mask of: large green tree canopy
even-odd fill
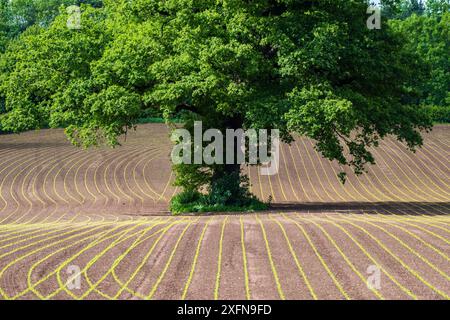
[[[380,30],[370,30],[366,27],[367,3],[361,0],[326,0],[314,1],[292,0],[165,0],[109,0],[100,9],[82,5],[82,29],[73,31],[66,27],[68,16],[63,11],[49,27],[35,26],[27,29],[0,59],[0,100],[4,99],[7,113],[1,116],[2,127],[17,132],[47,125],[54,127],[63,126],[72,142],[88,147],[104,141],[115,146],[118,137],[135,124],[144,109],[161,109],[168,118],[174,113],[185,112],[185,126],[191,129],[193,119],[202,120],[204,128],[274,128],[279,129],[283,140],[292,141],[292,133],[314,138],[318,150],[327,158],[352,167],[359,174],[366,164],[375,162],[369,150],[390,133],[413,149],[423,142],[419,131],[431,128],[431,122],[418,103],[420,95],[417,85],[426,73],[422,60],[411,48],[404,34],[384,21]],[[206,165],[177,167],[177,184],[190,189],[213,184],[238,167]]]

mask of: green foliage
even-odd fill
[[[5,50],[7,43],[19,35],[31,26],[37,26],[44,27],[49,26],[60,12],[60,10],[71,5],[76,5],[87,4],[96,7],[100,7],[104,4],[102,0],[0,0],[0,53]]]
[[[416,82],[413,88],[416,92],[420,93],[418,103],[424,105],[424,110],[434,122],[444,123],[449,121],[448,111],[450,106],[450,95],[449,91],[450,77],[450,38],[449,34],[450,14],[450,2],[447,0],[427,0],[425,7],[418,11],[417,1],[406,0],[401,2],[401,6],[402,10],[396,16],[399,20],[391,20],[389,23],[394,30],[405,35],[406,45],[407,49],[420,57],[423,68],[427,69],[427,77]]]
[[[351,102],[336,95],[328,88],[323,88],[323,86],[312,86],[308,89],[304,88],[300,91],[296,89],[290,93],[290,99],[292,103],[292,107],[286,115],[289,127],[293,129],[301,135],[307,135],[319,141],[318,148],[322,148],[324,156],[337,159],[341,162],[345,162],[346,160],[343,154],[343,148],[336,132],[348,136],[356,126],[356,122],[355,111]],[[374,161],[370,157],[370,153],[366,153],[365,162]]]
[[[450,103],[446,106],[437,106],[433,105],[429,106],[425,106],[426,111],[433,120],[434,122],[439,123],[450,123]]]
[[[174,197],[172,201],[173,204],[182,205],[187,205],[198,202],[202,197],[203,195],[199,192],[195,190],[185,190]]]
[[[421,92],[423,97],[419,102],[425,104],[442,106],[446,105],[446,101],[450,96],[449,90],[450,78],[450,34],[449,30],[450,20],[450,10],[440,15],[425,15],[421,16],[413,15],[405,20],[394,20],[390,22],[391,26],[399,32],[408,35],[405,37],[407,49],[417,54],[429,70],[429,76],[425,79],[416,85],[417,90]]]
[[[101,57],[104,49],[111,36],[102,11],[88,7],[83,7],[83,28],[79,30],[71,30],[66,27],[67,15],[58,16],[49,28],[34,26],[25,31],[18,40],[11,43],[6,53],[0,57],[0,99],[4,98],[7,113],[0,117],[2,125],[6,130],[18,132],[45,126],[58,127],[62,126],[69,127],[68,132],[73,142],[83,136],[87,138],[82,144],[86,146],[97,143],[96,138],[89,134],[100,129],[103,134],[96,136],[112,143],[119,134],[124,133],[122,120],[118,121],[120,117],[127,116],[136,111],[136,94],[121,88],[113,87],[106,90],[99,90],[92,76],[91,63]],[[118,98],[120,103],[112,105],[105,102]],[[104,102],[100,107],[100,101]]]
[[[427,15],[432,16],[440,16],[444,14],[445,13],[450,11],[450,1],[448,0],[427,0],[426,3],[426,9],[425,11]]]
[[[173,214],[190,213],[220,212],[252,212],[266,210],[269,206],[253,197],[247,199],[245,203],[226,205],[228,204],[213,203],[208,195],[202,194],[196,191],[183,191],[171,200],[170,209]]]
[[[249,186],[248,177],[240,175],[239,171],[232,171],[234,172],[225,173],[216,179],[212,179],[211,183],[204,194],[200,193],[195,186],[191,188],[187,188],[172,199],[170,209],[174,214],[189,212],[219,212],[242,211],[246,212],[264,210],[268,208],[268,204],[262,203],[248,192]],[[183,169],[191,166],[182,166]],[[184,177],[186,175],[180,175]]]
[[[439,16],[446,12],[450,10],[450,0],[393,0],[386,3],[386,1],[381,1],[382,9],[382,17],[390,19],[399,19],[403,20],[413,15]]]
[[[218,178],[214,179],[211,183],[208,188],[208,192],[207,203],[211,205],[217,204],[220,205],[229,205],[246,206],[252,198],[250,193],[248,192],[249,186],[248,178],[246,176],[242,176],[239,171],[234,171],[230,172],[221,173]]]
[[[6,47],[7,41],[8,43],[9,30],[9,26],[8,22],[9,20],[9,14],[10,14],[8,6],[8,0],[0,0],[0,53],[4,51]]]
[[[205,130],[212,127],[224,131],[228,128],[280,129],[282,141],[292,142],[291,132],[314,138],[318,150],[327,158],[352,167],[358,173],[363,172],[366,164],[374,163],[370,149],[388,135],[393,135],[413,149],[422,144],[420,131],[431,129],[431,121],[421,103],[422,91],[440,88],[443,82],[433,84],[422,90],[420,84],[427,77],[427,68],[423,63],[424,56],[417,52],[405,36],[408,29],[384,22],[380,31],[366,29],[366,0],[334,0],[302,1],[298,0],[212,1],[173,0],[169,1],[139,0],[107,0],[102,8],[82,7],[82,30],[70,30],[66,27],[67,15],[63,12],[47,27],[34,25],[9,44],[5,54],[0,57],[0,101],[4,101],[5,113],[0,117],[0,122],[5,129],[17,132],[47,125],[54,127],[63,126],[73,143],[87,147],[104,142],[114,146],[118,137],[139,122],[146,109],[158,110],[167,119],[183,113],[184,127],[191,131],[194,119],[202,120]],[[238,166],[200,164],[175,166],[176,184],[189,192],[205,190],[202,205],[245,206],[238,201],[248,198],[248,188]],[[442,59],[441,44],[430,55],[429,60]]]
[[[399,18],[404,19],[414,14],[419,15],[421,15],[425,13],[425,4],[423,0],[409,0],[405,1],[402,1],[400,5],[400,11]]]

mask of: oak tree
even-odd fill
[[[82,7],[82,29],[69,31],[66,26],[67,16],[63,13],[47,28],[37,27],[27,30],[0,60],[0,96],[5,98],[7,113],[0,118],[3,127],[17,132],[45,125],[63,126],[72,142],[87,147],[103,142],[116,146],[117,138],[135,125],[144,109],[160,109],[168,120],[175,114],[182,114],[185,128],[192,129],[194,120],[202,120],[204,129],[280,129],[282,141],[289,142],[298,134],[315,140],[317,150],[325,157],[350,167],[358,174],[364,172],[365,166],[375,162],[370,149],[390,134],[413,150],[422,144],[421,131],[431,129],[430,120],[418,103],[418,93],[414,85],[421,77],[422,66],[420,58],[406,45],[406,37],[383,20],[380,31],[366,28],[367,2],[362,0],[253,0],[173,0],[165,1],[143,0],[104,0],[104,8]],[[198,197],[197,190],[207,188],[209,204],[245,206],[246,199],[251,198],[240,165],[213,164],[175,165],[177,176],[176,184],[183,187],[193,201]]]

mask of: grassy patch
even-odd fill
[[[260,201],[254,197],[249,197],[245,199],[241,199],[238,204],[213,204],[209,195],[201,194],[197,192],[187,191],[179,194],[171,200],[170,207],[171,212],[175,215],[186,213],[195,213],[218,212],[251,212],[260,211],[268,209],[269,205]]]

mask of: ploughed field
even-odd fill
[[[246,168],[252,184],[252,192],[263,200],[271,199],[273,207],[268,213],[172,217],[167,209],[168,200],[178,191],[173,186],[169,157],[172,146],[164,124],[139,125],[138,131],[130,133],[119,148],[78,149],[68,144],[62,130],[47,130],[0,136],[0,299],[422,299],[450,299],[450,293],[450,126],[437,126],[433,132],[425,136],[425,145],[414,154],[409,152],[399,143],[387,138],[374,153],[378,164],[358,178],[350,173],[346,184],[342,186],[337,177],[339,166],[320,157],[310,140],[301,138],[291,145],[281,145],[279,174],[274,176],[261,176],[257,167]]]

